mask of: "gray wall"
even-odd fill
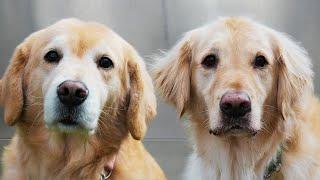
[[[315,82],[315,86],[318,93],[320,89],[319,72],[320,63],[319,59],[320,55],[320,22],[318,18],[320,17],[320,1],[316,0],[303,1],[295,0],[264,0],[244,0],[240,1],[232,0],[93,0],[89,1],[69,0],[70,1],[62,0],[49,1],[37,0],[0,0],[0,74],[2,75],[7,65],[14,48],[25,37],[32,32],[38,29],[46,26],[62,18],[69,17],[76,17],[88,20],[94,20],[106,24],[117,32],[134,46],[146,60],[149,65],[151,62],[149,57],[161,49],[168,49],[180,38],[182,33],[213,20],[219,16],[232,15],[243,15],[252,17],[278,30],[286,32],[302,43],[303,46],[309,51],[314,63],[314,69],[316,73]],[[147,136],[149,139],[176,140],[180,140],[184,138],[184,134],[182,128],[174,110],[170,107],[162,102],[159,97],[158,117],[152,123]],[[1,122],[0,129],[0,139],[10,138],[12,134],[11,130]]]

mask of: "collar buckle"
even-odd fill
[[[116,159],[116,155],[113,155],[109,161],[107,162],[106,163],[100,175],[100,176],[99,180],[106,180],[110,178],[112,174],[114,167]]]
[[[112,170],[105,171],[105,169],[100,175],[100,179],[98,180],[106,180],[110,178],[112,173]]]
[[[273,157],[271,161],[266,168],[264,174],[263,179],[266,180],[271,178],[273,174],[274,174],[280,171],[281,169],[282,160],[281,162],[283,151],[283,145],[280,145],[275,156],[276,157]]]

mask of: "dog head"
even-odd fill
[[[75,19],[67,19],[34,33],[24,40],[16,49],[9,65],[0,83],[0,102],[4,106],[5,122],[10,125],[18,123],[27,123],[31,121],[37,121],[43,114],[44,124],[51,130],[64,133],[83,132],[87,134],[94,133],[98,128],[99,124],[107,124],[113,122],[107,120],[111,119],[120,121],[119,116],[125,116],[127,128],[135,139],[140,139],[145,135],[147,121],[153,118],[156,112],[156,103],[152,83],[143,61],[131,46],[115,33],[103,25],[91,22],[85,22]],[[23,116],[29,114],[32,108],[33,117],[27,119]]]
[[[247,19],[241,18],[222,18],[216,22],[188,32],[178,44],[166,55],[158,60],[153,72],[156,86],[167,101],[173,104],[181,115],[186,112],[197,118],[192,119],[203,119],[198,124],[205,127],[209,132],[218,135],[229,135],[236,136],[242,134],[254,134],[267,126],[269,119],[275,121],[281,117],[285,119],[295,118],[295,112],[298,112],[307,94],[312,91],[312,73],[310,60],[303,49],[285,35]]]

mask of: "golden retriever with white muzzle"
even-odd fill
[[[270,178],[277,179],[299,180],[304,179],[320,179],[320,104],[314,95],[312,77],[311,62],[304,49],[300,47],[285,35],[260,24],[244,18],[233,17],[231,18],[222,18],[213,23],[188,32],[180,42],[163,57],[158,59],[153,72],[156,86],[167,101],[175,106],[180,116],[187,114],[190,119],[191,138],[194,145],[194,152],[190,157],[184,175],[185,179],[200,179],[207,180],[212,179],[231,180],[266,179]]]
[[[27,38],[16,48],[9,66],[0,82],[0,96],[1,103],[4,107],[4,119],[7,124],[16,127],[16,132],[11,142],[5,149],[3,156],[3,179],[9,180],[16,179],[39,179],[43,180],[58,179],[107,179],[107,175],[112,179],[165,179],[164,174],[156,162],[145,149],[140,140],[144,137],[147,127],[147,123],[156,115],[156,101],[151,80],[146,70],[145,64],[134,49],[129,44],[110,29],[100,24],[91,22],[85,22],[75,19],[67,19],[32,34]]]

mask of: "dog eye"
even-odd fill
[[[253,63],[255,68],[262,68],[266,66],[267,64],[268,66],[268,62],[264,56],[260,55],[258,56],[256,56],[254,62]]]
[[[112,61],[109,57],[103,56],[99,59],[98,64],[98,66],[106,69],[112,68],[114,66]]]
[[[202,62],[201,64],[206,68],[215,68],[217,64],[218,60],[219,59],[215,56],[217,55],[212,55],[214,54],[210,55],[209,55],[206,57],[205,58]]]
[[[55,50],[51,50],[45,54],[44,59],[48,62],[50,63],[57,62],[61,59],[61,55]]]

